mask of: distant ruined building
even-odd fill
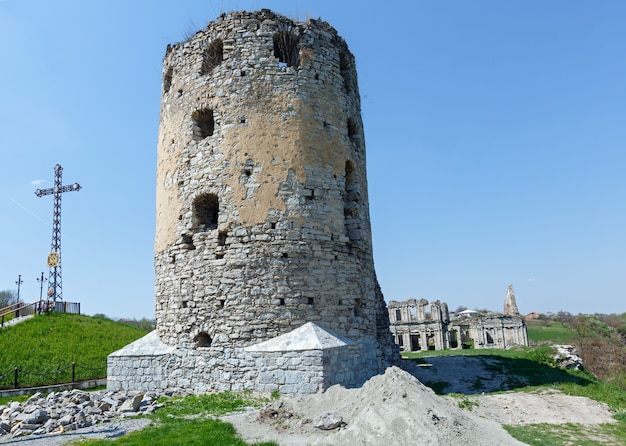
[[[155,258],[156,331],[108,357],[108,388],[114,390],[154,390],[169,389],[198,392],[249,389],[299,394],[313,393],[337,383],[352,387],[385,370],[398,356],[390,333],[387,309],[374,270],[366,172],[366,154],[355,61],[345,42],[328,23],[315,19],[299,23],[265,9],[257,12],[233,12],[222,15],[188,40],[168,47],[164,60],[158,147]]]
[[[403,302],[391,301],[388,305],[390,328],[396,343],[402,351],[415,351],[472,348],[507,348],[515,346],[529,346],[525,321],[518,313],[512,286],[509,285],[505,303],[505,316],[479,316],[476,312],[466,311],[451,320],[447,305],[438,301],[429,302],[424,299],[409,299]]]

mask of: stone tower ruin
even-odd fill
[[[386,368],[395,358],[387,310],[374,270],[366,174],[365,145],[354,56],[333,27],[320,20],[297,22],[267,10],[224,14],[188,40],[167,48],[164,60],[158,147],[155,255],[156,332],[109,356],[109,389],[171,388],[196,391],[248,388],[299,393],[315,392],[335,383],[354,386]],[[146,365],[139,376],[130,369],[137,359]]]
[[[508,316],[519,316],[519,311],[516,302],[515,295],[513,289],[513,285],[509,284],[508,287],[504,305],[504,314]]]

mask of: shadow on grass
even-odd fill
[[[434,390],[437,394],[460,393],[468,395],[484,392],[490,392],[512,390],[532,386],[556,385],[566,383],[576,384],[580,386],[587,386],[594,383],[593,378],[589,377],[585,372],[564,370],[523,358],[510,358],[491,355],[476,355],[474,356],[452,356],[428,357],[420,358],[420,363],[432,364],[432,368],[418,368],[415,374],[420,381]],[[413,358],[408,360],[414,362]]]

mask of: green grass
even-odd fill
[[[529,340],[531,344],[551,343],[562,344],[571,344],[575,342],[577,334],[575,330],[568,325],[564,325],[557,322],[544,323],[544,321],[534,320],[527,320],[527,331]]]
[[[97,446],[121,445],[128,446],[168,446],[172,445],[207,446],[247,446],[248,444],[241,439],[232,425],[218,420],[213,417],[248,407],[257,407],[268,400],[250,398],[249,393],[223,392],[218,394],[191,396],[181,398],[165,399],[166,405],[149,417],[153,421],[152,425],[115,440],[93,440],[81,442],[80,445]],[[278,446],[275,442],[253,443],[259,446]]]
[[[531,446],[568,446],[572,445],[581,446],[614,445],[622,445],[626,444],[626,429],[623,423],[614,424],[592,425],[577,425],[568,423],[563,425],[545,424],[540,424],[525,426],[504,426],[505,429],[515,438]]]
[[[14,368],[18,368],[18,387],[26,387],[71,382],[72,376],[72,363],[76,362],[75,381],[106,377],[106,359],[109,354],[145,335],[147,332],[136,327],[107,319],[71,314],[53,313],[46,315],[40,315],[16,325],[0,329],[0,388],[14,388]]]

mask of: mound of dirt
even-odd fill
[[[481,446],[519,445],[523,444],[514,439],[497,423],[462,410],[437,395],[429,388],[420,383],[413,375],[397,367],[389,367],[384,374],[373,377],[360,388],[349,389],[339,386],[333,386],[323,393],[300,398],[283,398],[262,410],[224,416],[223,420],[234,424],[237,430],[246,441],[275,441],[282,446],[325,445],[407,445],[411,444]],[[343,423],[335,429],[323,430],[315,427],[313,420],[326,413],[337,415],[343,419]]]

